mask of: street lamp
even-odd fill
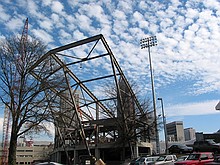
[[[141,49],[148,48],[149,60],[150,68],[151,80],[152,90],[153,102],[154,114],[155,126],[156,142],[156,147],[157,153],[160,153],[159,138],[158,130],[157,125],[157,121],[156,104],[156,99],[155,94],[154,83],[153,70],[151,57],[150,52],[150,47],[158,45],[157,44],[157,40],[156,36],[150,36],[152,37],[145,38],[140,40]]]
[[[166,120],[164,112],[163,99],[161,98],[159,98],[157,99],[161,101],[162,114],[164,129],[165,143],[165,151],[167,155],[168,153],[168,146],[167,133],[166,124]]]

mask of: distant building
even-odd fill
[[[191,128],[185,128],[184,131],[185,141],[187,141],[192,140],[196,138],[195,133],[195,129],[194,129],[190,127]]]
[[[181,121],[176,121],[166,124],[167,132],[168,140],[170,141],[174,141],[181,142],[185,141],[184,131],[183,126],[183,122]]]
[[[207,134],[206,132],[205,134],[202,132],[196,132],[196,139],[197,141],[206,140],[214,140],[216,143],[220,143],[220,133],[219,132],[211,133]]]
[[[50,158],[50,154],[53,150],[54,146],[53,148],[52,142],[44,141],[36,141],[28,140],[28,141],[24,138],[19,138],[18,141],[17,145],[16,158],[16,164],[19,165],[30,165],[34,163],[35,162],[39,162],[48,161]],[[2,149],[0,146],[0,155],[2,155]]]
[[[175,142],[176,140],[174,139],[176,139],[174,135],[167,135],[168,142]]]

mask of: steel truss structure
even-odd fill
[[[141,106],[125,76],[104,37],[102,34],[75,42],[50,50],[37,61],[30,69],[33,75],[42,85],[47,87],[45,91],[48,100],[52,98],[55,100],[50,106],[51,113],[53,114],[55,127],[56,127],[55,148],[63,147],[63,148],[68,156],[70,146],[80,149],[80,146],[88,151],[87,155],[92,155],[90,148],[93,146],[97,146],[102,142],[110,140],[114,141],[123,134],[120,130],[130,133],[134,132],[129,126],[134,125],[134,118],[139,115],[144,115],[145,113]]]

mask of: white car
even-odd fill
[[[161,155],[156,161],[154,164],[156,165],[160,165],[162,164],[165,165],[163,164],[169,165],[173,165],[174,163],[177,159],[176,155]]]
[[[139,165],[147,165],[156,161],[159,157],[160,156],[151,156],[147,157],[141,157],[139,163]]]

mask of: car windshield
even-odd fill
[[[132,160],[132,162],[136,162],[140,160],[142,158],[136,158]]]
[[[147,161],[154,161],[158,158],[156,157],[149,157],[148,156]]]
[[[187,159],[188,160],[198,160],[200,156],[199,154],[190,154]]]
[[[216,162],[220,162],[220,156],[216,156],[218,157],[215,157],[214,161]]]
[[[217,144],[212,140],[206,140],[211,144]]]
[[[182,144],[183,145],[179,145],[179,148],[186,148],[186,146]]]
[[[141,161],[139,162],[144,162],[146,158],[144,157],[143,157],[139,159]]]
[[[156,160],[159,161],[164,161],[166,157],[167,156],[161,156]]]

